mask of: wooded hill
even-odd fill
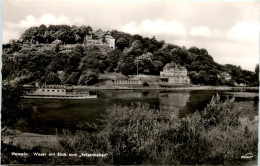
[[[174,61],[187,68],[190,79],[193,84],[213,85],[234,85],[234,83],[243,83],[252,86],[258,86],[258,82],[259,65],[256,65],[255,72],[241,69],[241,67],[229,64],[224,66],[216,63],[206,49],[194,47],[188,48],[166,43],[163,41],[158,41],[155,37],[151,38],[143,37],[137,34],[133,35],[115,30],[110,31],[112,35],[116,40],[116,49],[113,50],[104,46],[86,46],[84,43],[85,37],[93,29],[89,26],[85,26],[51,25],[47,27],[44,25],[37,27],[32,27],[26,30],[21,36],[19,40],[13,40],[9,43],[3,45],[3,52],[2,59],[3,63],[2,74],[3,81],[12,80],[20,80],[24,83],[29,83],[33,81],[45,82],[49,84],[54,84],[91,85],[98,82],[98,74],[106,72],[118,72],[127,75],[132,75],[136,74],[138,60],[139,73],[150,75],[159,75],[160,72],[167,63]],[[231,75],[232,79],[228,81],[221,77],[222,72],[226,72]]]

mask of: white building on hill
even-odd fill
[[[88,45],[106,46],[107,46],[112,49],[115,49],[115,38],[112,37],[114,36],[112,36],[110,31],[108,31],[104,32],[100,29],[95,32],[92,32],[91,30],[90,34],[85,36],[85,44]]]

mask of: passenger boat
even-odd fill
[[[42,85],[40,86],[37,84],[33,86],[31,85],[24,86],[24,92],[25,92],[23,96],[21,96],[22,98],[31,99],[86,99],[97,98],[97,95],[90,95],[90,93],[88,92],[75,92],[77,91],[68,92],[66,86],[60,85]]]

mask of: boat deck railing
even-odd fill
[[[39,88],[46,89],[66,89],[66,86],[64,85],[42,85],[40,86],[39,87]]]
[[[89,92],[66,92],[67,95],[89,95]]]

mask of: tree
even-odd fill
[[[200,83],[199,78],[199,74],[195,71],[191,71],[187,73],[189,74],[188,75],[191,80],[192,84],[199,84]]]
[[[255,68],[255,74],[258,75],[259,75],[259,64],[257,64]]]
[[[86,35],[91,33],[89,32],[93,30],[92,29],[90,26],[88,26],[83,25],[79,27],[73,26],[72,25],[72,30],[75,35],[75,42],[79,44],[82,44],[84,41]]]
[[[164,70],[163,69],[163,63],[162,62],[157,60],[153,60],[152,63],[152,67],[150,69],[150,74],[153,75],[160,75],[160,71]]]
[[[49,84],[60,84],[61,80],[59,79],[58,75],[53,72],[51,72],[47,75],[46,79],[46,83]]]
[[[78,81],[78,85],[87,85],[88,77],[87,75],[83,73],[80,77]]]
[[[81,58],[80,59],[80,54],[76,52],[71,52],[71,55],[68,60],[68,66],[70,70],[67,72],[77,72],[78,70],[79,65]]]
[[[2,89],[2,100],[1,117],[2,127],[8,126],[12,128],[17,121],[20,116],[24,116],[25,112],[23,110],[23,103],[21,99],[22,93],[22,87],[19,83],[18,85],[13,86],[7,85],[9,86],[3,86]]]
[[[4,80],[12,78],[16,73],[17,75],[17,71],[15,62],[9,58],[7,54],[2,54],[2,79]]]
[[[198,73],[200,83],[205,84],[207,85],[209,81],[209,76],[207,72],[205,71],[200,71],[199,74]]]
[[[108,60],[107,58],[108,62],[109,66],[108,65],[107,71],[110,72],[114,72],[117,67],[119,61],[121,57],[122,53],[120,50],[112,50],[112,51],[108,53]]]
[[[78,81],[78,84],[84,85],[88,85],[88,86],[96,84],[98,81],[98,71],[94,70],[88,70],[87,72],[87,70],[83,72]]]
[[[188,53],[189,52],[196,54],[200,54],[200,49],[196,47],[192,47],[188,49]]]
[[[255,72],[252,77],[252,85],[257,86],[259,86],[259,64],[257,64],[255,68]]]
[[[84,56],[84,49],[82,45],[78,44],[74,46],[73,51],[79,53],[81,58],[82,57]]]
[[[60,40],[56,40],[52,42],[53,45],[53,49],[55,52],[59,52],[60,50],[60,46],[62,43],[62,41]]]
[[[152,65],[152,61],[153,55],[150,53],[146,53],[148,54],[144,54],[140,56],[135,59],[135,64],[139,63],[138,64],[138,72],[146,74],[149,74],[153,64]]]
[[[56,31],[53,35],[54,38],[57,39],[61,40],[63,43],[64,44],[75,44],[75,35],[71,29],[70,26],[66,25],[59,25],[58,27],[58,31]]]
[[[9,54],[10,53],[19,52],[17,51],[21,50],[21,48],[20,44],[16,42],[12,42],[11,45]]]
[[[80,73],[76,72],[72,72],[70,73],[66,73],[65,78],[64,76],[64,80],[61,80],[62,85],[63,84],[76,85],[77,85],[79,77],[80,77]]]
[[[28,42],[34,44],[38,41],[39,29],[39,28],[35,26],[36,27],[32,27],[26,30],[21,36],[21,40],[24,42]]]
[[[38,34],[37,39],[39,43],[46,43],[46,41],[45,34],[47,30],[47,27],[43,24],[39,26],[38,30]]]
[[[120,38],[116,40],[116,46],[121,50],[125,50],[123,49],[129,45],[128,41],[124,38]]]
[[[122,74],[129,75],[137,74],[136,71],[136,63],[135,65],[134,61],[136,57],[137,56],[135,56],[131,54],[124,53],[121,57],[118,63],[117,71],[120,72],[122,72]]]

